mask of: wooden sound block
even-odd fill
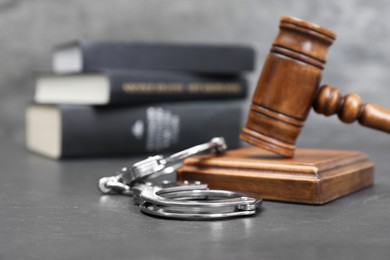
[[[226,154],[217,157],[208,155],[192,157],[185,160],[182,167],[178,170],[178,180],[199,181],[206,183],[213,189],[224,189],[258,194],[265,199],[270,200],[315,204],[323,204],[362,189],[372,186],[374,177],[374,165],[364,153],[357,151],[297,149],[294,158],[283,158],[256,147],[229,150]]]

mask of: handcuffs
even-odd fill
[[[229,218],[243,216],[254,215],[262,203],[262,199],[258,197],[250,197],[242,193],[224,190],[216,190],[208,189],[208,185],[197,181],[192,183],[187,181],[181,182],[172,182],[167,180],[155,181],[166,175],[175,173],[175,170],[180,167],[182,160],[196,154],[208,153],[221,154],[225,152],[227,148],[225,141],[222,137],[217,137],[206,143],[198,145],[166,157],[160,155],[152,156],[136,163],[129,168],[125,167],[115,176],[101,178],[98,183],[99,190],[104,194],[120,194],[133,197],[134,203],[138,205],[141,211],[149,215],[167,218],[199,220]]]

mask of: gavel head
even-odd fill
[[[281,17],[280,30],[274,41],[270,52],[266,60],[254,94],[246,125],[242,130],[240,138],[248,143],[258,147],[266,149],[283,156],[292,157],[295,149],[295,143],[311,108],[315,96],[318,90],[327,56],[328,49],[337,36],[331,31],[323,27],[293,17]]]

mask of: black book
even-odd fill
[[[169,152],[175,152],[208,141],[214,137],[221,136],[225,138],[229,147],[234,148],[238,146],[241,121],[241,102],[236,101],[226,102],[196,101],[198,102],[164,103],[131,107],[100,107],[76,105],[43,105],[33,104],[28,107],[26,118],[26,130],[27,134],[26,145],[29,150],[52,158],[61,158],[93,156],[113,156],[136,155]]]
[[[170,70],[187,71],[196,73],[217,74],[237,74],[245,71],[249,71],[253,70],[255,56],[253,48],[245,46],[231,45],[181,44],[155,43],[131,43],[99,42],[81,41],[65,44],[57,47],[53,54],[53,71],[57,73],[75,73],[105,69],[136,69],[159,70]]]
[[[38,103],[48,103],[105,105],[125,105],[148,102],[194,100],[221,99],[242,98],[246,97],[247,91],[247,82],[244,78],[235,76],[211,76],[199,75],[188,73],[179,73],[163,71],[131,70],[112,70],[103,72],[76,74],[71,74],[61,75],[53,74],[43,75],[37,78],[34,101]]]

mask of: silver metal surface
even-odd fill
[[[227,148],[224,138],[220,137],[214,137],[210,142],[198,145],[179,152],[171,155],[167,158],[167,161],[170,162],[175,161],[182,160],[193,155],[194,155],[208,151],[212,153],[219,154],[221,154],[225,152]]]
[[[156,186],[147,186],[143,188],[138,197],[137,202],[142,212],[152,215],[167,218],[194,220],[205,220],[254,215],[257,209],[262,203],[262,199],[249,197],[244,194],[230,191],[220,190],[210,190],[197,185],[188,186],[185,185],[176,187],[176,189],[166,189]]]
[[[210,153],[220,154],[226,152],[227,146],[223,137],[217,137],[210,140],[209,142],[195,146],[169,156],[165,158],[161,155],[152,156],[136,163],[129,168],[125,167],[115,176],[109,177],[104,177],[99,180],[98,188],[102,193],[107,194],[114,193],[129,194],[132,185],[137,182],[143,182],[168,174],[172,173],[181,166],[181,161],[191,156],[207,152]]]

